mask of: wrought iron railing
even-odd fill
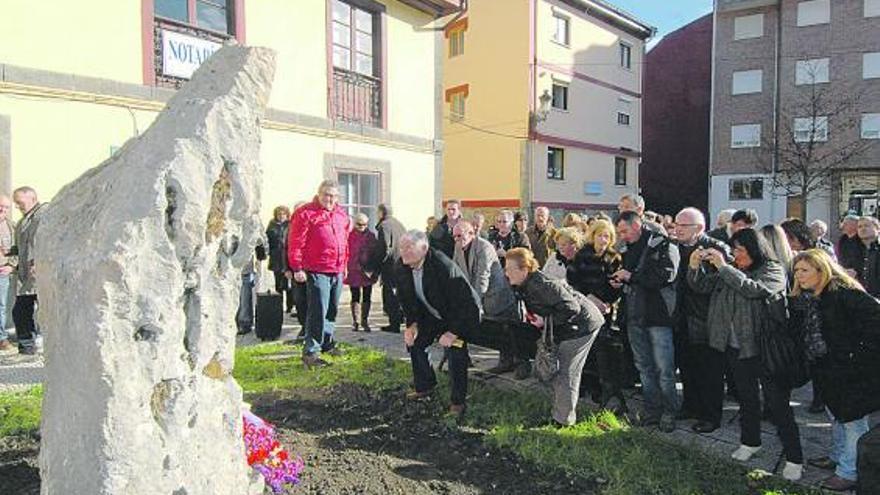
[[[366,75],[335,67],[332,72],[334,81],[331,98],[332,112],[335,120],[376,127],[382,127],[382,117],[381,80]]]

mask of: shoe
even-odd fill
[[[660,417],[653,415],[647,415],[643,416],[638,416],[637,421],[638,426],[646,428],[660,425]]]
[[[406,399],[412,401],[418,401],[430,398],[433,392],[433,388],[425,391],[421,391],[411,390],[406,393]]]
[[[360,323],[361,329],[365,332],[371,332],[372,330],[370,326],[368,321],[371,308],[371,302],[364,302],[360,309]]]
[[[450,419],[460,420],[463,416],[465,411],[465,405],[451,404],[449,409],[445,416]]]
[[[676,414],[675,419],[678,420],[686,420],[699,419],[699,415],[691,411],[686,409],[682,409]]]
[[[400,325],[389,325],[385,326],[381,326],[380,331],[390,333],[394,333],[398,334],[401,333],[400,330]]]
[[[757,452],[761,450],[761,446],[754,447],[745,445],[741,445],[738,449],[731,454],[731,457],[735,460],[743,462],[747,461],[753,457]]]
[[[18,352],[21,355],[32,356],[37,354],[37,349],[34,347],[26,347],[28,348],[19,347]]]
[[[518,365],[514,371],[514,379],[520,381],[524,380],[530,377],[532,372],[532,367],[531,362],[527,360],[522,362]]]
[[[796,481],[800,480],[803,474],[803,465],[789,462],[786,462],[782,474],[783,478],[789,481]]]
[[[808,409],[808,412],[812,414],[816,414],[823,413],[825,410],[825,404],[824,404],[820,402],[814,402],[816,401],[812,402]]]
[[[670,414],[663,414],[659,422],[659,430],[665,433],[669,433],[673,432],[676,428],[676,421],[674,416]]]
[[[14,348],[12,344],[7,340],[4,340],[0,341],[0,352],[6,351],[10,351]]]
[[[622,397],[613,396],[605,402],[602,406],[602,408],[607,410],[618,416],[623,416],[629,412],[628,407],[624,398]]]
[[[701,421],[696,422],[691,428],[694,432],[704,434],[713,432],[721,426],[719,424],[715,424],[708,421]]]
[[[252,332],[252,329],[250,328],[239,328],[237,332],[237,335],[245,335]]]
[[[855,489],[857,486],[857,482],[855,481],[845,479],[835,475],[825,480],[820,486],[823,489],[834,491],[847,491]]]
[[[330,366],[330,363],[313,354],[311,354],[302,356],[302,360],[306,370],[310,370],[314,368]]]
[[[343,350],[338,347],[334,347],[326,351],[323,351],[323,353],[334,357],[339,357],[344,355],[345,353]]]
[[[836,468],[837,464],[836,462],[827,456],[821,456],[823,457],[812,458],[807,461],[808,465],[821,469],[826,470],[832,470]]]
[[[361,304],[357,302],[350,302],[350,308],[352,320],[352,332],[359,332],[359,321],[361,308]]]

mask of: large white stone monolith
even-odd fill
[[[63,188],[52,201],[37,234],[36,272],[38,280],[39,320],[45,339],[46,377],[40,458],[43,495],[238,495],[262,492],[246,462],[242,440],[241,390],[232,376],[236,329],[234,322],[243,265],[250,260],[260,229],[260,122],[268,101],[275,67],[275,54],[268,49],[226,46],[213,55],[171,100],[146,133],[129,141],[115,156]]]

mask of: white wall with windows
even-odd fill
[[[537,142],[533,145],[534,171],[532,180],[533,186],[533,200],[537,202],[615,205],[621,195],[638,192],[638,173],[639,159],[634,157],[621,156],[578,148]],[[556,156],[564,157],[564,171],[562,180],[550,178],[548,171]]]
[[[802,27],[822,24],[826,24],[830,22],[830,13],[831,5],[830,0],[809,0],[807,1],[802,1],[797,4],[797,26]]]
[[[753,15],[742,16],[734,18],[734,40],[740,40],[758,38],[763,37],[764,25],[764,14],[755,14]]]

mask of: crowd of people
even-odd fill
[[[601,407],[630,414],[623,391],[639,383],[645,406],[629,416],[639,425],[671,432],[685,419],[696,433],[708,433],[720,428],[725,395],[739,402],[740,445],[730,456],[746,462],[761,449],[760,421],[767,418],[777,427],[785,459],[782,475],[791,481],[801,478],[805,464],[798,427],[790,404],[791,391],[811,381],[814,395],[811,412],[826,412],[833,423],[833,449],[825,457],[805,460],[811,465],[836,471],[822,486],[832,490],[847,490],[857,485],[857,443],[869,430],[869,415],[880,408],[880,228],[877,218],[848,215],[841,221],[839,242],[829,242],[827,224],[793,219],[761,226],[754,210],[724,210],[710,231],[701,210],[686,207],[674,216],[646,212],[643,198],[633,194],[622,197],[615,216],[567,214],[558,229],[547,207],[537,207],[531,224],[526,212],[499,211],[486,231],[482,214],[465,220],[460,201],[447,200],[442,218],[430,218],[426,229],[405,230],[388,205],[380,205],[375,227],[364,214],[351,217],[338,203],[339,185],[325,180],[313,201],[288,212],[278,209],[267,234],[270,253],[282,253],[272,266],[304,329],[303,363],[309,368],[329,365],[321,353],[339,354],[333,333],[341,286],[350,286],[353,331],[368,331],[372,286],[381,282],[383,309],[390,323],[380,330],[402,334],[412,362],[413,386],[407,397],[416,400],[431,396],[438,381],[428,353],[435,341],[443,348],[451,382],[450,416],[465,414],[469,365],[468,344],[497,348],[501,357],[491,373],[509,373],[521,380],[546,367],[544,356],[549,351],[554,367],[543,375],[552,389],[552,422],[560,427],[575,424],[578,399],[586,394]]]

